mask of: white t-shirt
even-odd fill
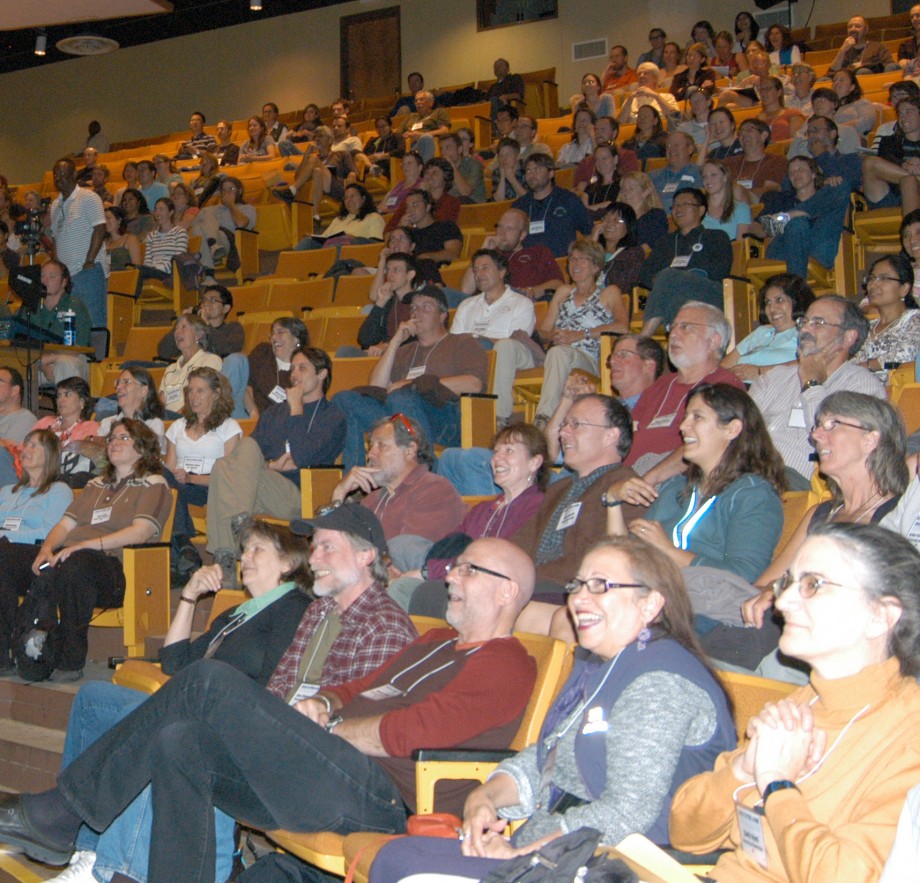
[[[496,339],[509,338],[515,330],[524,330],[528,335],[533,332],[535,325],[535,315],[532,300],[507,286],[502,294],[492,305],[488,304],[484,294],[467,298],[460,303],[450,329],[453,334],[468,333]]]
[[[234,419],[228,418],[219,427],[206,433],[200,439],[191,439],[186,432],[186,421],[182,419],[174,421],[166,433],[166,439],[174,444],[176,451],[176,467],[190,473],[206,475],[210,473],[216,460],[224,455],[226,443],[236,436],[242,436],[242,428]]]
[[[165,422],[159,418],[150,418],[143,421],[156,435],[160,445],[161,452],[165,453],[166,449],[165,430]],[[124,419],[124,415],[120,412],[118,414],[104,418],[99,424],[98,435],[102,438],[107,438],[114,424]]]

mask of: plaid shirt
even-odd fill
[[[361,677],[377,669],[416,638],[416,631],[409,617],[389,596],[382,586],[374,584],[359,596],[341,615],[341,632],[334,642],[324,663],[321,681],[324,687],[335,686]],[[333,597],[321,597],[311,603],[304,614],[293,640],[278,664],[267,686],[267,690],[284,699],[296,684],[299,665],[309,640],[329,611],[337,606]]]

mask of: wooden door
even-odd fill
[[[401,62],[400,11],[399,6],[381,10],[342,17],[340,23],[341,95],[350,99],[381,97],[398,93],[401,87]]]

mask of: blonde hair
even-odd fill
[[[635,171],[627,173],[621,177],[621,189],[624,182],[629,180],[637,182],[642,189],[643,197],[641,214],[644,214],[654,208],[664,208],[659,195],[648,175],[642,172]],[[640,216],[639,211],[636,216]]]

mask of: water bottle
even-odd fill
[[[68,310],[60,314],[64,325],[64,346],[72,346],[76,345],[75,312],[72,310]]]

